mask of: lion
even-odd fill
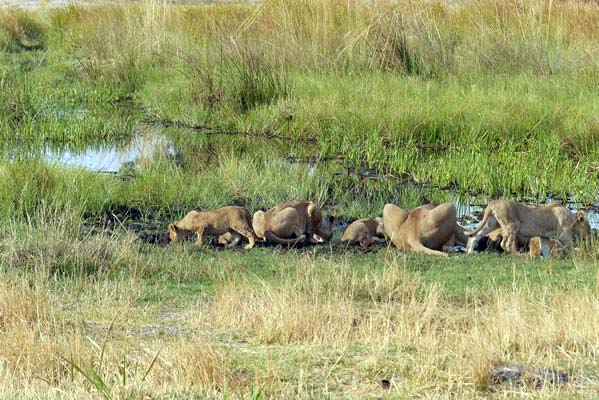
[[[455,243],[465,245],[467,238],[462,227],[458,225],[455,205],[451,203],[445,203],[437,206],[431,205],[425,205],[408,211],[404,210],[393,204],[385,204],[383,211],[383,223],[385,234],[398,249],[404,251],[411,250],[432,255],[449,256],[446,252],[440,251],[447,246],[451,246]]]
[[[528,257],[533,258],[541,256],[545,258],[551,255],[557,255],[564,249],[556,239],[550,239],[538,236],[531,238],[527,238],[518,233],[517,238],[517,247],[518,251],[525,253]],[[501,227],[489,232],[486,238],[486,242],[481,241],[483,248],[487,250],[503,251],[501,244],[503,237],[503,231]]]
[[[323,217],[321,209],[314,203],[309,201],[299,201],[293,200],[281,203],[265,212],[263,211],[258,211],[254,213],[252,225],[258,238],[274,243],[290,245],[295,245],[308,240],[313,243],[319,243],[329,240],[332,236],[331,220]]]
[[[563,249],[559,242],[555,239],[549,239],[542,237],[538,236],[530,239],[528,247],[529,248],[528,253],[528,257],[548,257],[551,255],[559,254],[559,252]]]
[[[256,237],[251,227],[250,222],[249,214],[243,207],[233,206],[229,206],[209,211],[191,210],[182,220],[168,225],[170,243],[175,243],[184,238],[190,233],[197,232],[197,238],[196,243],[202,246],[205,235],[217,235],[219,243],[224,244],[229,248],[234,247],[240,241],[242,236],[249,241],[243,248],[250,249],[255,245]]]
[[[565,249],[556,239],[548,239],[540,236],[536,236],[530,239],[519,234],[516,237],[518,250],[525,252],[530,258],[540,257],[546,257],[558,255]],[[487,250],[491,249],[504,251],[500,244],[503,238],[502,233],[503,231],[500,227],[488,233],[487,242]]]
[[[501,246],[501,242],[503,239],[503,231],[500,227],[489,232],[486,238],[486,242],[481,241],[484,250],[488,250],[503,251],[503,248]],[[520,233],[517,237],[517,248],[520,250],[526,250],[529,246],[530,238],[523,237]]]
[[[362,248],[366,248],[376,241],[385,236],[383,220],[380,216],[373,219],[360,219],[353,222],[346,228],[342,236],[341,241],[350,244],[355,244],[359,243]]]
[[[529,258],[541,257],[545,258],[551,255],[558,255],[564,248],[557,240],[552,238],[550,239],[538,236],[531,238],[524,237],[519,234],[517,236],[517,246],[518,250],[525,253]],[[487,237],[486,249],[491,250],[503,251],[501,244],[503,237],[502,232],[503,232],[502,228],[497,228],[489,233]]]
[[[540,237],[546,239],[556,239],[564,248],[572,246],[574,239],[587,237],[590,233],[590,226],[583,211],[575,213],[562,206],[555,204],[544,206],[523,205],[511,200],[495,200],[490,202],[485,210],[483,218],[479,226],[475,229],[465,233],[470,236],[467,246],[467,252],[472,253],[476,247],[479,240],[497,228],[501,228],[501,248],[508,253],[512,253],[518,251],[518,238],[526,240],[535,237]]]
[[[241,235],[235,232],[226,232],[218,236],[217,242],[221,245],[225,246],[227,248],[232,248],[236,246],[242,239]]]

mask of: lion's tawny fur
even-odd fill
[[[258,211],[253,215],[252,225],[258,238],[272,242],[283,244],[293,245],[306,240],[313,242],[321,242],[328,240],[332,237],[332,231],[329,220],[323,217],[321,209],[315,203],[308,201],[300,201],[292,200],[281,203],[266,211]]]
[[[383,219],[380,217],[369,219],[360,219],[353,222],[346,228],[342,236],[341,241],[350,244],[358,244],[362,247],[368,247],[378,239],[384,237],[385,233],[384,230]]]
[[[496,229],[501,228],[501,248],[507,252],[516,252],[518,248],[518,240],[529,240],[535,237],[539,237],[547,239],[554,238],[564,247],[572,246],[574,238],[584,238],[590,234],[590,227],[583,212],[575,213],[562,206],[551,204],[547,206],[537,206],[525,205],[509,200],[495,200],[490,202],[486,209],[480,225],[475,229],[466,233],[472,237],[468,241],[467,249],[468,253],[473,252],[479,240]]]
[[[467,239],[462,228],[457,224],[456,207],[451,203],[445,203],[438,206],[426,205],[407,211],[392,204],[385,205],[383,211],[383,224],[386,235],[399,250],[406,251],[410,250],[435,255],[447,256],[446,252],[440,251],[446,246],[452,246],[456,243],[465,244]]]
[[[197,233],[197,238],[196,243],[202,246],[205,235],[210,235],[219,236],[219,243],[230,245],[232,243],[237,244],[238,240],[235,235],[238,234],[246,238],[249,243],[243,248],[250,249],[255,245],[256,237],[251,227],[249,214],[243,207],[229,206],[209,211],[199,211],[195,210],[191,211],[182,219],[175,223],[169,224],[169,238],[172,243],[176,242],[184,238],[188,234],[193,232]],[[228,233],[232,235],[225,235]]]

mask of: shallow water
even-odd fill
[[[145,132],[143,131],[136,134],[130,142],[123,146],[116,145],[113,143],[103,143],[94,148],[87,148],[82,152],[70,150],[68,147],[57,150],[46,148],[41,157],[50,162],[55,162],[68,167],[82,167],[97,172],[116,173],[120,172],[124,168],[137,166],[146,160],[150,160],[157,154],[164,156],[175,157],[175,150],[172,144],[166,137]]]
[[[151,161],[155,157],[172,158],[176,156],[176,148],[170,139],[158,131],[140,125],[131,139],[122,141],[95,141],[83,146],[77,146],[67,143],[51,143],[32,145],[28,142],[19,142],[7,145],[7,152],[14,158],[34,158],[68,167],[74,167],[85,168],[94,172],[110,173],[114,174],[138,167],[145,162]]]
[[[437,188],[418,184],[402,176],[386,175],[365,166],[356,167],[348,164],[346,160],[336,157],[325,160],[297,157],[286,143],[282,143],[278,140],[261,140],[243,135],[228,134],[221,135],[211,132],[143,123],[138,123],[132,136],[125,140],[97,141],[75,145],[67,143],[5,143],[4,153],[13,159],[35,158],[67,167],[85,168],[95,172],[129,175],[136,169],[147,165],[157,158],[176,159],[184,158],[187,162],[200,163],[208,168],[218,162],[220,153],[243,154],[255,154],[257,162],[276,162],[278,168],[298,169],[304,167],[308,176],[320,176],[356,200],[360,205],[357,213],[364,208],[374,196],[380,201],[397,204],[404,209],[409,202],[420,204],[448,201],[456,204],[458,221],[465,229],[471,229],[478,225],[485,207],[491,199],[486,196],[467,196],[454,189]],[[332,228],[338,236],[353,219],[346,216],[343,211],[337,211],[336,204],[330,203],[324,207],[326,211],[338,217]],[[599,229],[599,207],[586,207],[580,203],[570,202],[565,205],[572,210],[585,210],[592,229]],[[86,109],[67,112],[69,117],[83,118],[86,114]],[[171,137],[193,138],[192,142],[174,142]],[[556,201],[550,198],[540,205]],[[64,111],[51,114],[61,116]],[[137,220],[134,216],[129,218],[132,222]]]

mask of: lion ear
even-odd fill
[[[168,226],[169,231],[175,231],[177,227],[176,226],[174,223],[170,223]]]
[[[576,215],[579,222],[586,220],[586,215],[584,211],[577,211]]]

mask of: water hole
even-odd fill
[[[238,148],[248,149],[250,141],[254,149],[269,145],[268,140],[260,141],[241,135],[214,135],[196,130],[140,123],[134,130],[134,135],[124,140],[113,140],[91,141],[86,144],[13,142],[4,144],[11,159],[37,159],[69,168],[83,168],[96,172],[125,176],[158,158],[176,159],[183,153],[187,160],[206,156],[196,151],[186,155],[186,147],[175,144],[171,137],[172,130],[183,130],[182,136],[203,135],[207,141],[216,140],[220,142],[239,141]],[[407,176],[383,174],[364,165],[356,167],[340,157],[326,158],[289,156],[280,151],[268,162],[276,162],[280,168],[305,168],[308,176],[327,175],[325,178],[337,183],[360,202],[368,202],[368,197],[363,188],[367,187],[369,191],[380,191],[386,202],[401,204],[395,195],[399,190],[412,191],[425,203],[432,193],[456,204],[459,223],[469,230],[479,223],[485,206],[491,199],[487,196],[464,195],[454,188],[438,188],[418,184]],[[167,244],[166,226],[170,221],[152,217],[152,212],[121,207],[120,209],[107,212],[106,218],[101,218],[95,229],[123,226],[137,234],[142,241],[162,245]],[[565,204],[570,210],[585,210],[592,229],[599,229],[599,206],[582,204],[572,201]],[[335,216],[333,230],[336,238],[340,237],[343,231],[355,218],[342,215],[336,211],[334,203],[322,207],[330,214]],[[557,201],[549,196],[541,205]],[[393,192],[386,196],[385,189],[391,187]],[[111,223],[113,216],[118,219],[118,223]],[[84,115],[83,110],[76,115]],[[181,216],[186,210],[180,210]]]

